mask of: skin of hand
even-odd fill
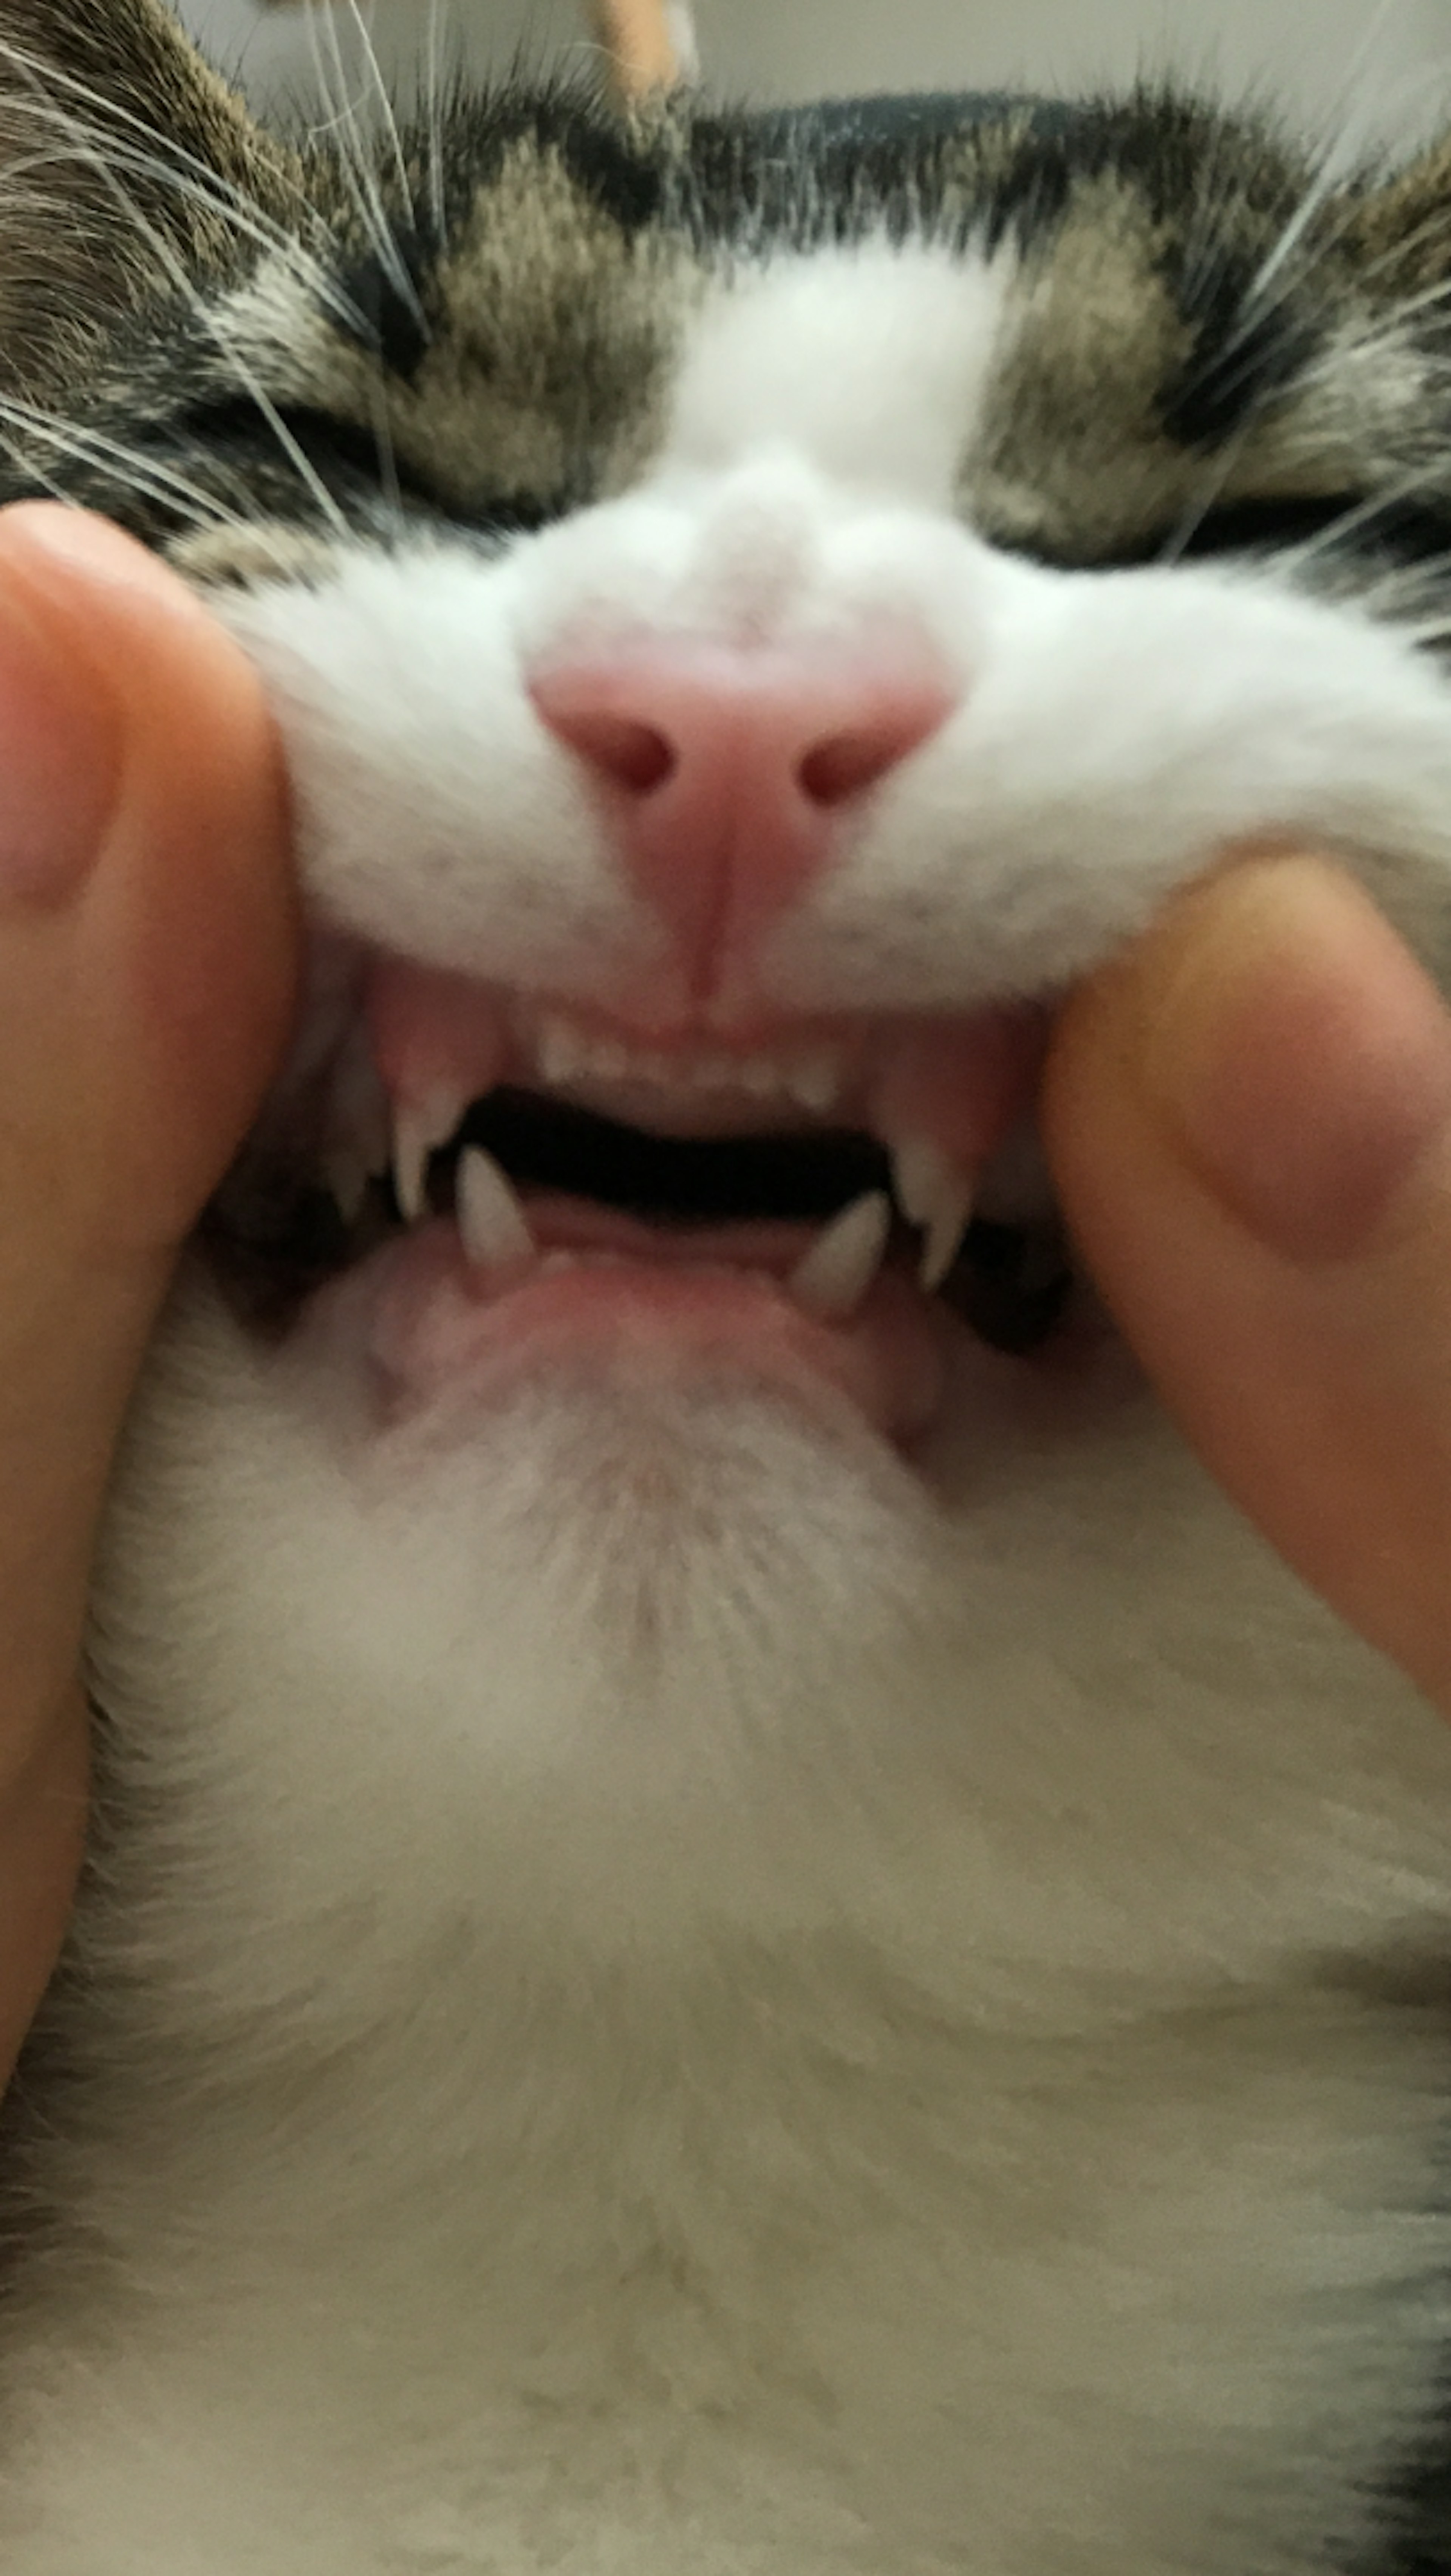
[[[1325,859],[1273,853],[1242,855],[1180,899],[1131,951],[1074,995],[1058,1026],[1045,1085],[1045,1138],[1069,1221],[1107,1302],[1171,1411],[1212,1472],[1301,1576],[1451,1715],[1451,1013],[1356,882]]]
[[[295,972],[296,929],[281,767],[261,691],[243,656],[176,578],[131,540],[90,515],[45,504],[0,511],[0,2083],[8,2071],[59,1949],[81,1850],[86,1782],[86,1712],[77,1672],[85,1593],[108,1467],[131,1388],[181,1244],[244,1131],[285,1041]]]

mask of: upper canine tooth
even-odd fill
[[[395,1106],[393,1130],[393,1162],[395,1195],[406,1222],[414,1223],[423,1215],[426,1201],[425,1179],[429,1155],[451,1137],[467,1105],[466,1098],[453,1089],[438,1084],[418,1101],[401,1101]]]
[[[456,1214],[466,1257],[476,1268],[493,1269],[533,1258],[537,1248],[523,1208],[501,1165],[480,1148],[468,1146],[459,1157],[456,1187]]]
[[[956,1262],[963,1238],[972,1217],[973,1200],[971,1188],[963,1184],[950,1203],[944,1203],[930,1220],[919,1275],[920,1284],[926,1292],[933,1293],[944,1281]]]
[[[919,1273],[921,1286],[930,1293],[940,1286],[956,1260],[963,1234],[972,1215],[973,1185],[935,1143],[919,1136],[898,1141],[892,1153],[894,1191],[905,1216],[924,1230],[926,1238]]]
[[[797,1301],[829,1320],[841,1320],[851,1315],[860,1303],[880,1267],[891,1229],[891,1203],[885,1191],[869,1192],[848,1206],[825,1230],[792,1273],[787,1286]]]

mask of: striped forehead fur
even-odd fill
[[[0,27],[11,46],[0,145],[55,141],[44,182],[44,244],[17,223],[0,283],[15,381],[5,493],[61,487],[164,544],[220,518],[380,526],[380,503],[498,528],[528,525],[627,486],[658,443],[691,313],[715,289],[780,258],[874,242],[1013,266],[989,382],[962,427],[958,505],[989,536],[1058,561],[1096,563],[1151,549],[1204,504],[1429,483],[1440,507],[1438,280],[1448,245],[1436,153],[1412,171],[1322,189],[1312,157],[1268,124],[1163,91],[1076,105],[954,98],[870,102],[753,116],[679,107],[623,116],[567,87],[454,97],[415,130],[281,144],[263,136],[154,0],[60,8],[51,0],[5,0]],[[300,474],[296,450],[326,433],[319,474]],[[77,300],[55,292],[72,264],[88,281]],[[271,407],[303,415],[296,433],[279,439]]]

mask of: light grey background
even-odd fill
[[[869,88],[1034,86],[1077,87],[1172,63],[1239,95],[1258,85],[1325,124],[1411,135],[1443,111],[1451,123],[1451,0],[695,0],[709,87],[731,96],[798,97]],[[255,0],[179,0],[184,15],[219,58],[261,96],[310,86],[310,50],[304,11],[261,9]],[[586,42],[579,0],[432,0],[447,37],[475,62],[507,61],[521,44],[535,60],[550,61]],[[429,19],[430,0],[362,0],[390,78],[418,54]]]

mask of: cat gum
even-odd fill
[[[910,1139],[924,1142],[967,1177],[976,1172],[1031,1104],[1045,1044],[1046,1016],[1037,1005],[999,1004],[953,1019],[803,1017],[760,1011],[727,1033],[714,1025],[650,1027],[572,999],[512,994],[470,977],[400,959],[377,960],[365,988],[364,1011],[376,1066],[396,1113],[451,1115],[441,1143],[471,1102],[504,1082],[546,1088],[613,1116],[669,1133],[720,1134],[816,1126],[861,1127],[891,1147]]]

